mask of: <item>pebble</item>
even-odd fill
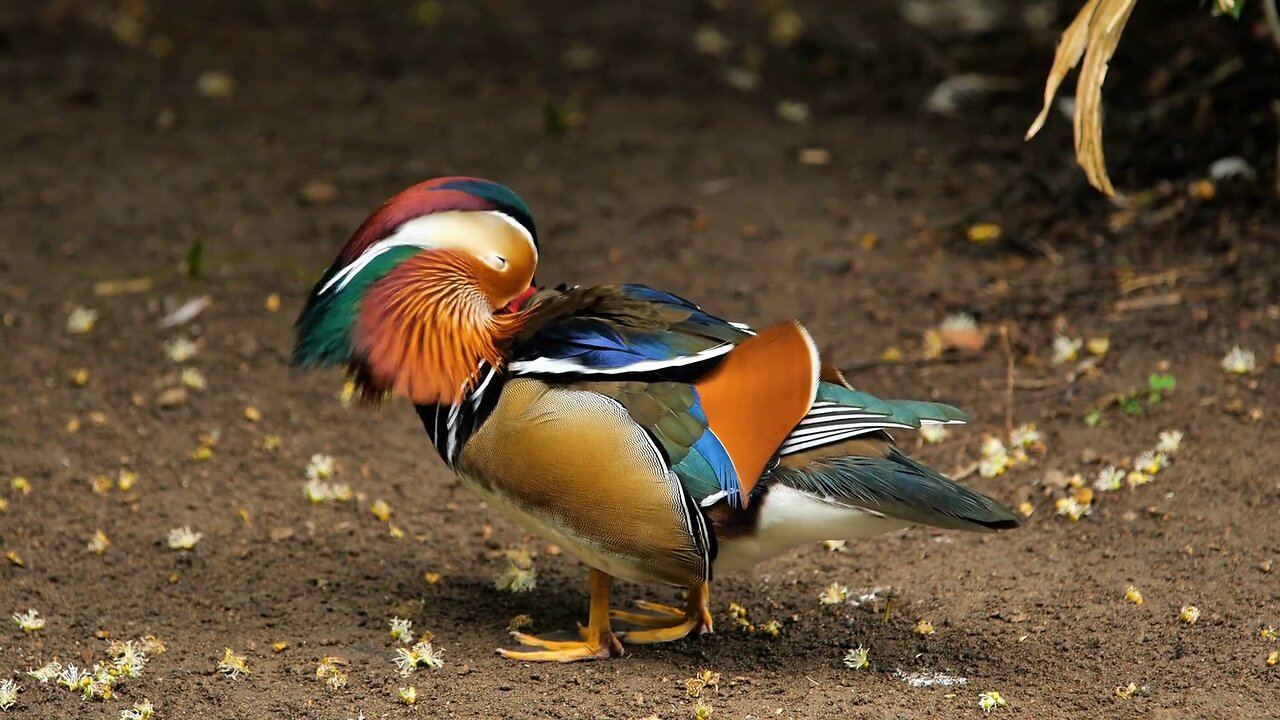
[[[164,408],[174,407],[182,404],[186,402],[188,395],[186,389],[181,387],[174,387],[163,391],[157,397],[156,402],[157,406]]]

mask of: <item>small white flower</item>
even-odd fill
[[[835,583],[831,583],[820,595],[819,600],[822,605],[830,605],[842,603],[846,601],[849,591],[848,587]]]
[[[1042,441],[1043,437],[1041,433],[1037,431],[1034,423],[1027,423],[1013,430],[1010,436],[1010,445],[1015,447],[1028,448]]]
[[[348,674],[343,668],[348,665],[348,661],[344,658],[337,656],[325,656],[320,660],[315,673],[316,677],[325,681],[328,686],[334,689],[341,689],[347,685],[349,678]]]
[[[146,699],[134,705],[132,709],[122,710],[120,714],[120,720],[150,720],[153,718],[154,708],[149,699]]]
[[[939,424],[922,425],[919,431],[922,438],[927,444],[935,444],[940,442],[948,436],[949,432],[945,425]]]
[[[1233,374],[1246,374],[1253,373],[1256,369],[1256,358],[1252,351],[1243,349],[1238,346],[1234,346],[1221,361],[1221,365],[1224,371]]]
[[[1068,362],[1072,362],[1078,359],[1078,354],[1084,342],[1080,339],[1074,339],[1061,335],[1054,337],[1052,361],[1055,364],[1062,364]]]
[[[1144,452],[1135,459],[1134,464],[1134,469],[1149,476],[1153,476],[1159,473],[1167,464],[1168,457],[1164,453],[1149,450]]]
[[[321,481],[315,478],[311,478],[303,486],[303,491],[304,495],[311,504],[320,504],[331,500],[333,495],[332,485]]]
[[[393,661],[396,665],[401,676],[407,676],[413,673],[418,667],[439,668],[445,664],[440,656],[442,651],[435,649],[430,642],[423,642],[415,643],[410,649],[396,648],[396,655]]]
[[[25,632],[33,632],[45,628],[46,622],[35,609],[29,609],[24,613],[19,614],[17,613],[10,615],[19,628]]]
[[[957,313],[946,316],[939,326],[939,330],[944,331],[965,331],[977,329],[976,319],[972,315],[965,313]]]
[[[868,660],[869,650],[865,647],[861,645],[857,647],[849,650],[844,657],[843,661],[846,666],[852,669],[861,669],[869,666],[869,658]]]
[[[505,571],[495,581],[495,589],[516,593],[529,591],[536,588],[537,581],[535,569],[531,567],[527,568],[520,567],[514,563],[510,563]]]
[[[7,711],[16,704],[18,693],[22,688],[11,679],[0,680],[0,710]]]
[[[1008,705],[1007,701],[1001,696],[999,692],[992,690],[983,693],[979,695],[979,706],[984,712],[988,713],[995,709],[1005,707]]]
[[[67,664],[58,675],[58,683],[73,691],[80,690],[89,684],[91,680],[89,673],[76,667],[74,664]]]
[[[1117,468],[1113,465],[1109,465],[1100,470],[1093,486],[1095,490],[1102,492],[1111,492],[1120,490],[1123,486],[1125,476],[1125,472]]]
[[[196,355],[198,349],[195,343],[184,337],[179,337],[165,343],[164,347],[166,354],[171,361],[177,363],[181,363],[185,362]]]
[[[430,642],[419,642],[413,646],[413,650],[417,657],[418,666],[436,669],[444,666],[444,662],[441,656],[442,651],[434,648]]]
[[[338,484],[324,482],[316,478],[311,478],[303,486],[303,494],[311,504],[320,504],[328,502],[346,502],[351,500],[354,494],[349,484]]]
[[[1073,496],[1060,498],[1055,501],[1055,507],[1057,514],[1068,518],[1073,521],[1077,521],[1087,515],[1091,514],[1092,510],[1091,504],[1082,503]]]
[[[26,674],[36,680],[41,684],[45,684],[51,680],[56,680],[62,669],[62,665],[57,661],[52,661],[35,670],[28,670]]]
[[[1001,455],[996,457],[984,458],[979,462],[979,472],[981,477],[988,478],[993,478],[1002,474],[1011,466],[1012,462],[1008,455]]]
[[[1002,474],[1014,464],[1014,459],[1009,454],[1004,444],[999,438],[992,436],[987,436],[984,440],[981,450],[982,459],[979,465],[980,475],[985,478],[991,478]]]
[[[117,681],[117,677],[111,673],[110,667],[97,662],[88,678],[89,682],[83,685],[82,694],[85,699],[108,699],[111,693],[111,689]]]
[[[390,636],[395,639],[408,643],[412,641],[412,621],[408,619],[402,619],[398,617],[394,617],[389,621],[390,629]]]
[[[69,315],[66,324],[67,332],[75,334],[82,334],[90,332],[93,328],[99,316],[98,312],[92,309],[76,306]]]
[[[109,651],[115,658],[112,664],[116,675],[127,677],[140,677],[143,669],[148,661],[146,655],[136,647],[135,642],[131,640],[123,643],[115,643]]]
[[[333,476],[335,472],[335,465],[333,457],[325,454],[313,454],[309,461],[306,471],[306,476],[308,479],[319,480],[327,479]]]
[[[86,547],[89,552],[98,555],[103,555],[111,545],[109,538],[101,529],[97,529]]]
[[[236,655],[232,648],[225,648],[223,659],[218,662],[217,667],[218,671],[229,676],[234,679],[242,675],[247,675],[251,673],[244,656]]]
[[[1164,431],[1159,434],[1159,441],[1156,450],[1171,456],[1175,454],[1179,451],[1184,434],[1180,431],[1173,431]]]
[[[396,654],[393,660],[401,676],[408,676],[416,669],[417,663],[417,659],[412,648],[408,649],[404,648],[396,648]]]
[[[183,527],[171,529],[168,533],[167,538],[167,544],[170,549],[177,550],[189,550],[193,549],[203,536],[203,533],[193,531],[189,526],[181,526]]]

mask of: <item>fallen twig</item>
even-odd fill
[[[1014,363],[1007,323],[1002,323],[999,328],[1002,351],[1004,352],[1006,361],[1005,392],[1005,437],[1007,442],[1012,436],[1013,430],[1014,373]]]
[[[980,462],[973,462],[970,464],[959,467],[952,471],[948,476],[955,481],[962,481],[976,473],[980,466]]]
[[[1113,307],[1114,312],[1119,313],[1152,309],[1177,305],[1182,303],[1183,297],[1181,293],[1174,292],[1152,295],[1117,301]]]
[[[1173,285],[1183,278],[1195,277],[1203,274],[1203,271],[1191,268],[1175,268],[1162,272],[1140,276],[1123,281],[1120,285],[1119,290],[1122,295],[1126,295],[1140,289],[1161,285]]]

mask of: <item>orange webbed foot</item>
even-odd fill
[[[591,592],[591,605],[588,625],[579,627],[580,640],[552,640],[514,631],[512,635],[521,646],[540,649],[534,650],[516,650],[498,649],[498,653],[508,659],[532,662],[570,662],[607,659],[623,655],[623,647],[610,627],[609,605],[612,577],[593,568],[589,574],[589,585]]]
[[[644,644],[667,642],[681,639],[693,633],[704,635],[713,631],[713,622],[709,607],[709,585],[703,584],[690,589],[685,609],[646,601],[639,601],[635,604],[645,613],[614,609],[610,609],[610,618],[643,628],[636,630],[628,630],[620,633],[629,643]]]

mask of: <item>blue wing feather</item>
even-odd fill
[[[697,306],[677,296],[642,285],[623,285],[616,288],[629,300],[638,300],[655,306],[659,316],[669,321],[666,326],[654,327],[652,321],[640,322],[607,312],[562,317],[540,328],[515,355],[512,366],[521,375],[531,360],[538,359],[571,361],[573,365],[558,371],[587,373],[625,367],[643,362],[649,363],[669,361],[678,364],[727,345],[735,344],[749,337],[748,333],[728,322],[702,312]]]
[[[639,284],[611,287],[610,292],[622,295],[622,302],[585,304],[583,309],[553,319],[513,349],[509,370],[516,375],[533,375],[547,380],[568,377],[574,382],[587,382],[601,376],[615,378],[625,373],[630,380],[648,383],[673,382],[667,372],[673,368],[711,368],[730,348],[751,336],[751,332],[701,311],[695,304],[674,295]],[[692,498],[699,503],[714,496],[724,496],[736,507],[742,507],[741,483],[727,450],[708,426],[708,420],[699,403],[696,390],[690,387],[694,395],[690,406],[676,408],[701,426],[701,433],[688,445],[691,432],[680,443],[681,453],[672,468]],[[637,301],[643,303],[641,311],[634,310]],[[686,383],[683,375],[674,382]],[[665,442],[659,432],[656,441]],[[617,393],[616,387],[603,392]],[[577,291],[589,294],[591,288]]]
[[[714,487],[725,493],[730,503],[737,507],[741,507],[741,485],[732,461],[719,439],[707,426],[708,422],[697,398],[697,392],[695,388],[694,393],[694,402],[688,413],[705,428],[703,433],[694,443],[685,459],[673,469],[681,476],[687,486],[696,486],[700,488]],[[712,493],[704,492],[694,492],[695,499],[700,502]]]

